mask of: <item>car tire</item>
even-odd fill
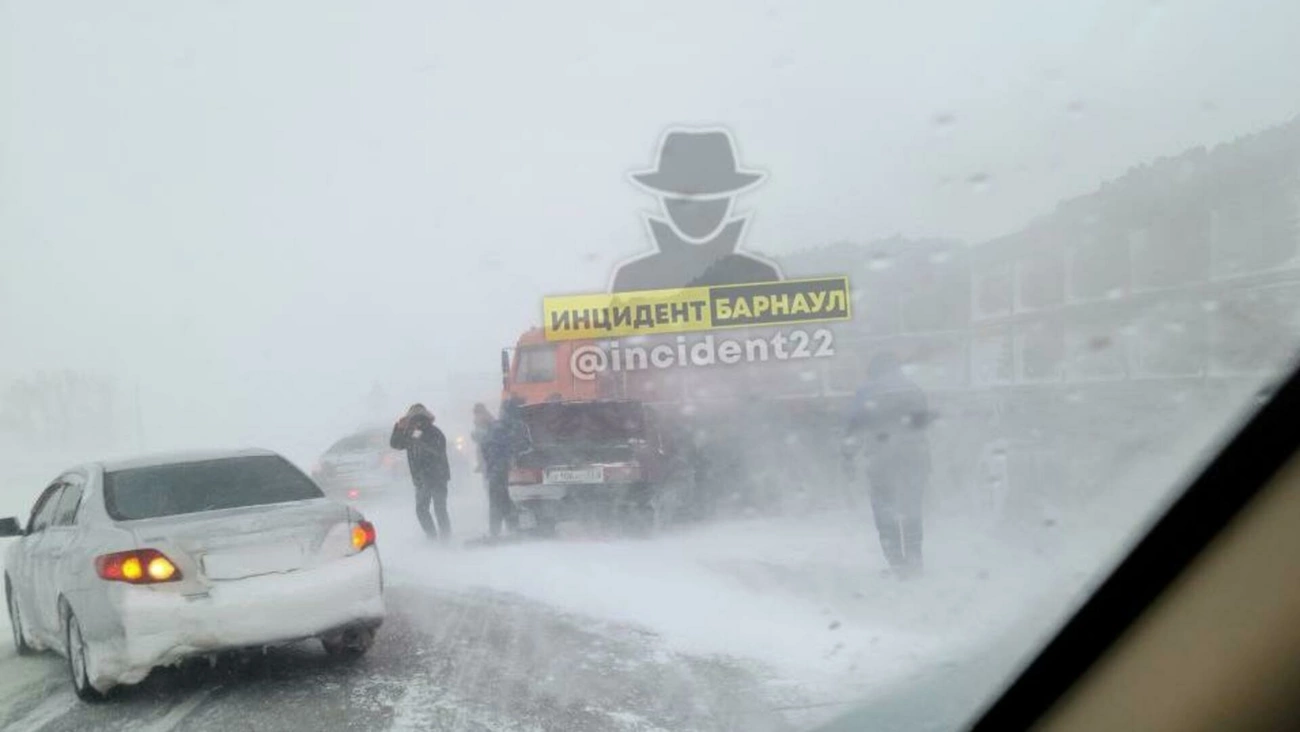
[[[80,700],[93,703],[104,700],[105,695],[94,688],[89,682],[86,659],[86,649],[78,620],[69,608],[65,606],[64,615],[64,626],[66,657],[74,691]]]
[[[320,639],[325,652],[329,657],[344,661],[352,661],[364,656],[373,644],[375,636],[375,629],[370,627],[358,626],[322,636]]]
[[[17,655],[22,656],[29,656],[34,655],[38,652],[28,644],[22,629],[20,611],[18,607],[17,600],[9,578],[5,577],[5,591],[9,621],[11,625],[13,641]]]

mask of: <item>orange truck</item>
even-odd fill
[[[811,483],[838,480],[837,452],[849,390],[836,393],[827,387],[834,359],[795,358],[777,359],[768,350],[740,363],[724,364],[690,357],[715,353],[723,340],[734,341],[740,348],[758,352],[755,342],[785,337],[790,332],[765,329],[624,338],[616,341],[570,340],[548,341],[540,327],[523,332],[513,349],[503,349],[501,356],[503,398],[522,402],[525,421],[543,419],[544,404],[564,403],[575,407],[562,412],[574,423],[582,413],[598,420],[633,408],[648,415],[646,433],[639,438],[652,444],[654,449],[637,453],[671,465],[657,468],[657,474],[677,477],[674,518],[711,516],[728,509],[764,509]],[[527,455],[518,457],[510,478],[512,498],[525,507],[543,509],[578,494],[564,481],[597,481],[600,472],[581,462],[544,464]],[[542,432],[574,443],[551,454],[561,454],[597,437],[590,429],[565,431],[548,424]],[[675,365],[655,366],[645,356],[656,348],[671,350]],[[550,529],[552,516],[541,516],[541,528]],[[690,481],[680,481],[683,469],[690,473]],[[620,465],[609,473],[626,476]]]

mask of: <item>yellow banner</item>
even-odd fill
[[[851,318],[851,301],[847,276],[762,283],[548,297],[544,298],[543,309],[545,337],[550,340],[595,339],[623,336],[676,333],[727,328],[844,320]]]

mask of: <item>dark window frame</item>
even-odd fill
[[[1026,729],[1035,727],[1113,645],[1122,637],[1252,500],[1265,489],[1277,472],[1300,450],[1300,431],[1294,429],[1294,415],[1300,412],[1300,368],[1293,367],[1289,376],[1260,391],[1266,404],[1253,414],[1096,590],[975,722],[972,730]]]
[[[45,488],[38,498],[31,512],[25,534],[29,535],[41,532],[50,526],[50,520],[38,527],[37,521],[43,511],[50,505],[52,499],[54,502],[53,511],[62,495],[64,484],[61,478],[54,481]],[[51,512],[50,519],[54,516]]]
[[[88,483],[87,477],[79,472],[72,472],[65,475],[60,479],[64,486],[59,498],[59,502],[55,507],[55,513],[50,522],[49,527],[72,527],[76,525],[85,496],[85,490]],[[77,493],[75,503],[72,507],[70,518],[65,511],[64,502],[74,488]]]
[[[559,371],[556,364],[558,353],[558,347],[554,344],[541,344],[520,347],[517,354],[515,381],[521,384],[536,384],[551,383],[557,380]],[[537,367],[546,364],[542,374]],[[540,358],[538,354],[547,354],[547,359]],[[545,375],[547,378],[538,378]]]

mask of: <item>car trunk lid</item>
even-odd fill
[[[162,548],[180,554],[189,566],[198,569],[202,576],[214,581],[231,580],[271,573],[295,571],[310,563],[320,552],[331,531],[348,524],[348,510],[344,507],[328,500],[320,499],[277,504],[232,508],[206,512],[168,516],[130,522],[130,527],[141,546]]]

